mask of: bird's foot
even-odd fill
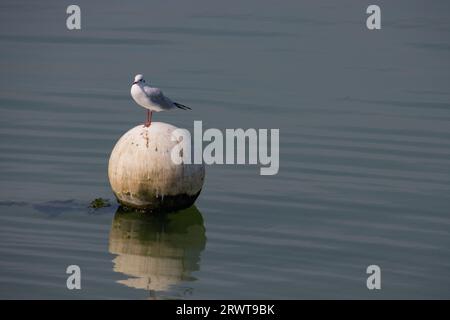
[[[145,122],[144,125],[144,127],[148,128],[149,126],[150,128],[151,123],[149,122]]]

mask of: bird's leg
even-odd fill
[[[149,125],[150,126],[151,125],[152,117],[152,111],[150,111]]]
[[[150,110],[147,109],[147,119],[144,125],[145,127],[149,127],[150,125]]]

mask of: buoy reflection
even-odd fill
[[[193,206],[188,209],[164,215],[151,215],[138,212],[124,212],[119,208],[114,217],[111,228],[109,240],[109,251],[118,256],[113,259],[114,271],[122,273],[131,277],[117,282],[130,287],[152,291],[167,291],[171,286],[183,281],[191,281],[196,279],[190,273],[199,270],[200,258],[201,253],[204,249],[206,242],[205,231],[202,214]]]

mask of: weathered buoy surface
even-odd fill
[[[112,189],[119,203],[128,208],[150,211],[169,211],[182,209],[191,206],[199,195],[202,188],[205,176],[205,169],[203,164],[175,164],[171,158],[172,148],[181,141],[172,141],[172,132],[178,128],[167,123],[153,122],[149,127],[141,125],[135,127],[124,134],[118,141],[113,149],[109,160],[108,175]]]

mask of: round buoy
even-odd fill
[[[163,122],[154,122],[148,127],[141,125],[135,127],[124,134],[116,144],[112,151],[109,161],[108,173],[110,184],[115,195],[120,204],[127,208],[149,211],[169,211],[182,209],[191,206],[199,195],[203,185],[205,174],[204,164],[177,164],[172,161],[171,154],[172,150],[176,144],[182,142],[172,139],[172,132],[178,128]]]

